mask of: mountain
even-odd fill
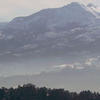
[[[38,12],[29,16],[23,17],[18,17],[14,19],[3,27],[4,28],[0,30],[0,66],[1,74],[5,74],[6,73],[11,74],[11,73],[15,74],[19,73],[19,74],[27,72],[27,70],[31,73],[39,71],[44,70],[49,67],[58,64],[67,63],[78,62],[85,59],[89,58],[93,58],[97,56],[100,56],[100,26],[100,21],[98,13],[91,9],[91,6],[86,6],[82,4],[76,3],[78,2],[74,2],[72,3],[60,8],[57,8],[45,9]],[[7,72],[3,72],[6,68]]]
[[[5,22],[1,22],[0,25],[0,30],[1,30],[9,23]]]
[[[35,56],[33,57],[42,56],[58,56],[56,55],[62,56],[66,54],[67,55],[70,53],[76,53],[74,54],[81,52],[79,53],[86,52],[94,52],[99,53],[100,47],[99,49],[100,37],[99,31],[100,33],[100,26],[99,28],[100,23],[100,19],[98,18],[97,17],[98,14],[91,9],[90,11],[90,7],[92,6],[86,6],[82,4],[76,3],[78,2],[74,2],[72,3],[67,5],[63,7],[59,8],[45,9],[38,12],[29,16],[23,17],[18,17],[14,19],[6,25],[4,29],[0,31],[0,54],[2,59],[5,58],[9,58],[9,56],[13,58],[18,57],[22,57]]]
[[[95,6],[91,4],[87,5],[88,6],[75,2],[72,3],[60,8],[55,8],[45,9],[38,12],[29,16],[23,17],[19,17],[15,18],[10,22],[4,25],[0,23],[0,76],[11,76],[13,77],[6,77],[8,78],[2,77],[0,79],[0,85],[1,87],[4,83],[6,87],[11,85],[11,83],[15,85],[30,82],[36,82],[36,84],[43,85],[48,85],[48,83],[50,87],[55,86],[55,88],[58,83],[58,87],[63,86],[68,87],[76,86],[74,88],[74,89],[78,89],[82,87],[83,90],[85,86],[89,86],[87,88],[91,89],[95,88],[94,85],[95,84],[97,91],[100,81],[99,82],[100,65],[100,16],[99,12],[96,11],[96,7]],[[35,73],[41,73],[37,75],[32,75]],[[20,76],[13,76],[14,75],[22,75]]]
[[[84,5],[80,5],[80,4],[73,2],[75,3],[72,3],[68,5],[61,8],[47,9],[41,11],[37,13],[27,17],[22,17],[16,18],[8,24],[8,28],[22,30],[33,30],[33,32],[35,32],[40,31],[36,29],[36,30],[33,28],[48,28],[53,25],[54,25],[53,27],[55,26],[56,29],[60,27],[62,27],[68,23],[74,22],[75,23],[79,24],[86,25],[90,23],[94,20],[95,20],[95,17],[91,12],[87,11],[86,7]],[[44,29],[44,31],[42,30],[44,33],[45,31]],[[48,25],[47,26],[47,27],[44,26]]]

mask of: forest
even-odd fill
[[[43,87],[36,87],[35,85],[31,84],[26,84],[22,86],[18,86],[17,88],[10,88],[8,89],[4,87],[0,88],[0,100],[100,100],[100,94],[97,92],[86,91],[82,91],[79,93],[75,92],[71,92],[63,89],[54,89]]]

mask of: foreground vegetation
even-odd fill
[[[79,93],[74,92],[70,92],[63,89],[49,89],[45,87],[40,88],[36,87],[35,86],[35,85],[30,84],[26,84],[28,85],[18,86],[18,88],[12,88],[8,89],[3,87],[3,88],[0,89],[0,100],[100,100],[100,94],[98,93],[93,92],[95,93],[93,93],[89,91],[83,91]]]

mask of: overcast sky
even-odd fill
[[[91,2],[98,5],[100,4],[100,0],[0,0],[0,21],[8,21],[14,18],[14,17],[21,16],[29,15],[30,14],[35,13],[35,12],[40,10],[41,9],[53,7],[53,8],[56,7],[62,6],[67,4],[68,3],[73,2],[71,1],[77,2],[75,1],[80,1],[84,3],[88,3]]]

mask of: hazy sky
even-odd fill
[[[0,21],[5,21],[10,20],[15,17],[18,16],[23,16],[31,14],[41,9],[53,7],[57,7],[65,5],[68,3],[73,2],[71,1],[77,2],[75,1],[80,1],[84,3],[92,2],[93,3],[98,5],[100,4],[100,0],[0,0]]]

